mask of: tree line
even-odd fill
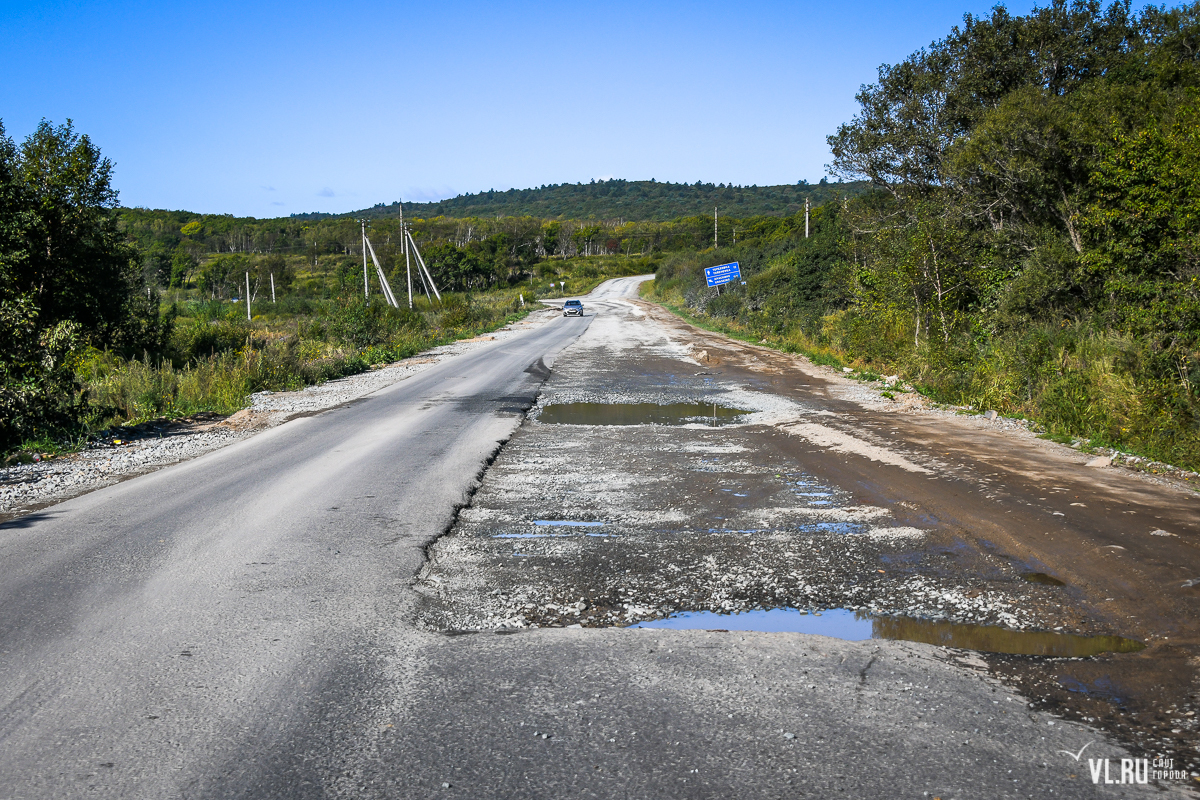
[[[792,216],[718,217],[715,231],[711,215],[685,217],[664,222],[608,220],[544,219],[533,217],[406,217],[410,230],[439,286],[460,292],[525,281],[543,261],[602,255],[649,256],[657,253],[702,249],[718,242],[748,241],[802,223],[803,206]],[[265,220],[140,209],[122,209],[119,222],[143,254],[143,278],[148,285],[199,288],[215,298],[236,296],[245,271],[261,284],[271,275],[287,286],[298,265],[305,264],[318,271],[362,259],[361,225],[358,219],[344,217],[310,220],[291,218]],[[398,215],[369,220],[368,236],[389,278],[402,276],[407,269],[402,248],[403,239]]]
[[[795,184],[763,186],[697,182],[693,184],[615,179],[572,184],[552,184],[531,188],[463,194],[447,200],[424,203],[404,203],[405,212],[420,217],[531,217],[562,220],[668,221],[690,216],[711,214],[714,207],[731,217],[788,216],[802,210],[806,201],[811,205],[819,205],[837,196],[856,193],[866,188],[866,182],[854,181],[844,184],[823,179],[815,185],[801,179]],[[314,220],[337,216],[378,218],[398,215],[399,201],[341,215],[315,213],[292,215],[300,219]]]

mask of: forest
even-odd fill
[[[429,203],[404,203],[405,213],[420,217],[530,217],[565,220],[666,221],[697,215],[711,215],[714,208],[731,217],[779,216],[795,214],[802,209],[806,200],[812,205],[819,205],[837,196],[857,194],[869,185],[863,179],[840,184],[823,178],[817,185],[802,181],[790,185],[748,186],[697,182],[693,184],[615,179],[572,184],[551,184],[528,189],[492,190]],[[375,218],[397,216],[400,205],[398,201],[338,216]],[[292,215],[298,219],[312,220],[326,218],[333,215],[315,213]]]
[[[987,17],[973,17],[899,64],[880,66],[878,80],[858,93],[859,113],[829,137],[833,173],[846,180],[869,180],[872,190],[819,210],[813,237],[786,247],[671,256],[659,270],[654,296],[737,328],[764,334],[793,348],[837,354],[879,371],[899,371],[938,400],[1035,419],[1054,436],[1085,438],[1191,467],[1200,467],[1200,124],[1200,4],[1131,12],[1128,3],[1056,2],[1019,17],[998,6]],[[736,257],[750,262],[748,285],[719,296],[704,287],[701,267]]]

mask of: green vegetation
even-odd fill
[[[93,341],[125,354],[163,346],[168,326],[161,320],[152,292],[144,292],[136,270],[136,251],[120,233],[113,210],[116,196],[110,185],[111,164],[87,138],[76,133],[69,122],[57,128],[45,122],[18,147],[0,128],[0,376],[0,449],[8,449],[24,440],[39,440],[72,426],[81,414],[81,402],[70,366],[72,357],[84,341]]]
[[[878,371],[899,371],[937,399],[1037,419],[1051,434],[1079,436],[1194,468],[1200,467],[1200,143],[1200,4],[1129,14],[1128,5],[1057,1],[1022,18],[999,7],[986,19],[967,17],[964,25],[898,65],[881,67],[878,82],[859,93],[860,114],[830,137],[836,175],[869,179],[875,190],[819,211],[814,237],[742,248],[667,258],[658,272],[656,295],[728,326],[802,350],[836,352]],[[719,295],[703,287],[702,266],[741,259],[748,282]]]

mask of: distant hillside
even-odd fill
[[[761,215],[778,216],[790,215],[802,210],[806,197],[814,207],[840,194],[856,195],[868,188],[866,182],[752,186],[659,183],[655,181],[629,181],[616,179],[585,184],[561,184],[521,190],[491,191],[464,195],[433,203],[404,202],[405,215],[422,218],[441,216],[463,217],[529,216],[546,219],[665,221],[687,216],[710,215],[716,206],[721,215],[742,218]],[[345,216],[380,218],[398,216],[400,206],[395,202],[343,214],[292,214],[292,218],[313,220]]]

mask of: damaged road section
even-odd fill
[[[1191,540],[1200,509],[1194,495],[1132,476],[1086,468],[1082,455],[1031,436],[911,404],[863,398],[860,386],[791,356],[742,345],[685,326],[649,304],[622,301],[599,313],[587,332],[559,358],[535,408],[495,461],[451,533],[435,542],[416,582],[418,625],[439,632],[628,626],[818,632],[844,639],[898,639],[980,652],[994,671],[1027,692],[1032,705],[1102,727],[1143,752],[1171,755],[1178,767],[1196,771],[1196,620],[1191,588],[1164,599],[1159,588],[1178,572],[1200,572]]]

